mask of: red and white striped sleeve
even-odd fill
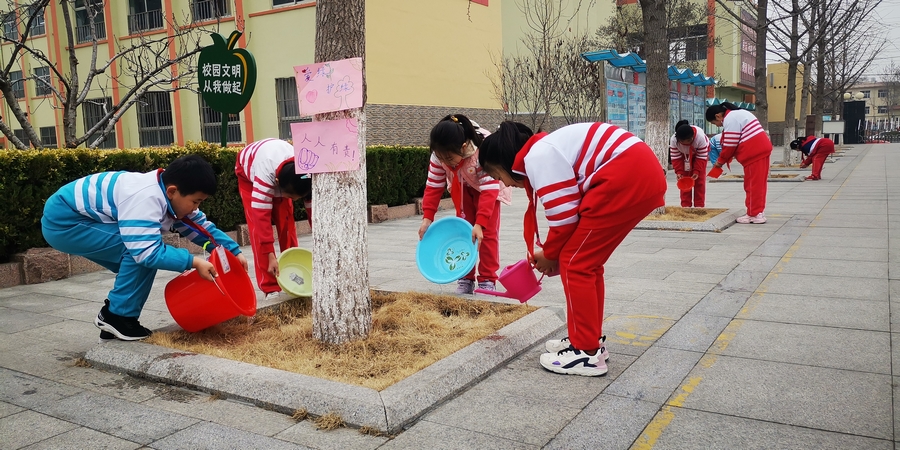
[[[439,205],[442,196],[447,186],[447,177],[445,169],[436,155],[432,153],[430,158],[427,179],[422,201],[423,214],[423,218],[433,221]]]

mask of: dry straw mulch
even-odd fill
[[[661,221],[678,221],[703,222],[717,215],[727,211],[727,209],[721,208],[689,208],[666,206],[663,214],[647,216],[644,220]]]
[[[155,333],[145,342],[175,349],[220,357],[360,386],[381,390],[409,376],[460,349],[495,332],[536,309],[527,305],[495,303],[450,296],[410,292],[386,293],[373,291],[371,295],[373,307],[372,331],[367,339],[336,345],[322,343],[312,338],[311,302],[309,298],[299,298],[259,312],[252,319],[240,317],[197,333],[181,331]]]
[[[769,179],[778,178],[776,179],[787,178],[794,178],[798,176],[797,174],[774,174],[770,173],[768,176]],[[728,179],[743,179],[744,176],[741,174],[728,174],[719,178]]]

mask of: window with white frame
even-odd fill
[[[867,98],[865,99],[871,98],[870,91],[868,90],[864,90],[860,91],[863,93],[863,98]]]
[[[888,90],[886,89],[878,89],[878,91],[877,96],[880,98],[886,98],[888,95]]]
[[[311,117],[304,117],[300,115],[296,82],[295,77],[275,78],[276,92],[276,101],[279,132],[279,138],[284,139],[292,139],[290,123],[307,122],[311,121]]]
[[[199,22],[212,20],[224,17],[231,17],[231,0],[195,0],[191,2],[192,22]]]
[[[9,79],[12,90],[15,98],[20,99],[25,98],[25,81],[23,78],[23,74],[20,70],[18,71],[13,71],[9,72]]]
[[[38,36],[46,34],[45,23],[44,8],[38,8],[34,5],[28,6],[29,16],[35,18],[32,22],[30,36]]]
[[[877,109],[878,113],[881,114],[886,114],[888,111],[888,107],[886,106],[878,106]]]
[[[104,118],[112,108],[112,101],[109,97],[86,100],[82,105],[84,125],[85,134]],[[117,147],[115,130],[114,128],[98,146],[100,148],[115,148]],[[87,139],[86,144],[90,146],[101,133],[95,132]]]
[[[222,113],[214,110],[208,106],[200,94],[200,107],[201,129],[202,139],[207,142],[214,143],[221,143],[222,120]],[[226,143],[238,143],[242,142],[241,122],[239,114],[229,114],[226,135]]]
[[[57,142],[56,127],[51,126],[49,127],[40,127],[39,131],[40,133],[41,144],[47,148],[57,148]]]
[[[51,84],[50,70],[49,66],[34,67],[35,89],[35,96],[46,96],[52,94]]]
[[[272,0],[273,6],[281,6],[292,5],[297,4],[308,3],[312,0]]]
[[[162,0],[129,0],[128,30],[130,34],[137,34],[144,31],[154,30],[163,28]]]
[[[169,146],[174,143],[173,113],[171,105],[171,97],[169,92],[146,92],[137,103],[138,126],[140,147]]]
[[[31,146],[31,142],[27,135],[23,129],[17,129],[15,130],[14,131],[14,135],[24,144],[26,148]]]
[[[6,39],[15,40],[19,38],[17,22],[17,16],[15,11],[11,11],[11,12],[4,14],[2,19],[3,21],[3,34]]]
[[[98,40],[102,40],[106,38],[105,21],[103,7],[103,0],[75,0],[74,3],[76,26],[75,34],[77,43],[83,43],[91,41],[95,38]]]

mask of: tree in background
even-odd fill
[[[320,341],[335,344],[366,338],[372,328],[372,306],[369,292],[366,199],[366,160],[365,156],[366,118],[363,108],[315,115],[315,121],[343,119],[354,117],[358,119],[360,167],[354,171],[313,174],[313,202],[316,206],[316,231],[313,235],[314,277],[312,310],[313,336]],[[323,62],[358,57],[365,59],[365,0],[317,0],[316,6],[315,62]],[[363,69],[363,104],[366,100],[365,73]]]
[[[897,116],[896,110],[900,110],[900,66],[891,61],[886,71],[886,75],[883,76],[883,80],[887,94],[884,100],[887,107],[889,127],[893,127],[889,131],[895,131],[899,130],[893,119]]]
[[[0,91],[13,117],[0,118],[0,130],[17,149],[29,148],[11,129],[12,123],[18,123],[30,144],[42,149],[41,140],[29,120],[28,113],[20,106],[16,92],[23,92],[25,81],[30,81],[47,93],[47,97],[32,106],[32,110],[44,106],[62,109],[63,147],[73,148],[83,144],[92,147],[99,146],[114,129],[117,121],[149,91],[170,92],[183,89],[195,91],[196,58],[202,48],[201,42],[209,31],[218,31],[218,27],[193,26],[188,18],[177,20],[174,14],[170,16],[159,15],[160,25],[172,30],[169,34],[150,34],[140,30],[131,33],[131,39],[120,41],[114,55],[104,57],[99,50],[98,41],[117,38],[105,35],[103,15],[103,0],[58,1],[65,28],[46,31],[63,33],[59,40],[64,44],[61,54],[55,55],[48,49],[39,47],[40,40],[30,39],[35,29],[44,28],[44,9],[56,7],[50,0],[9,3],[12,9],[3,16],[4,32],[0,34],[0,42],[11,44],[0,69]],[[101,97],[114,98],[111,94],[115,85],[121,94],[112,103],[104,102],[95,105],[102,113],[95,124],[80,135],[76,132],[79,107],[94,102],[87,97],[98,92]],[[76,45],[90,44],[92,51],[85,70],[76,55]],[[21,74],[21,66],[46,67],[50,71],[45,74]],[[73,23],[73,15],[81,17],[84,23]],[[26,58],[34,63],[24,65]]]
[[[755,114],[763,129],[768,131],[768,105],[766,89],[766,70],[767,32],[769,23],[768,16],[768,0],[756,0],[754,20],[748,20],[741,15],[743,1],[733,2],[738,4],[737,12],[723,0],[716,0],[716,4],[721,8],[721,12],[716,11],[716,18],[733,21],[741,25],[740,29],[748,34],[755,42],[755,58],[756,66],[754,71],[755,99]],[[752,7],[752,2],[746,2]]]
[[[647,64],[646,84],[647,106],[646,137],[645,141],[655,152],[664,172],[668,167],[668,157],[670,137],[669,110],[669,81],[668,77],[669,51],[666,33],[666,0],[639,0],[642,16],[644,33],[643,56]]]

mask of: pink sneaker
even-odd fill
[[[763,213],[757,214],[759,215],[749,217],[750,224],[751,223],[758,224],[762,224],[767,222],[767,220]]]
[[[751,219],[749,215],[744,215],[742,216],[737,218],[735,222],[743,224],[747,224],[751,223]]]

